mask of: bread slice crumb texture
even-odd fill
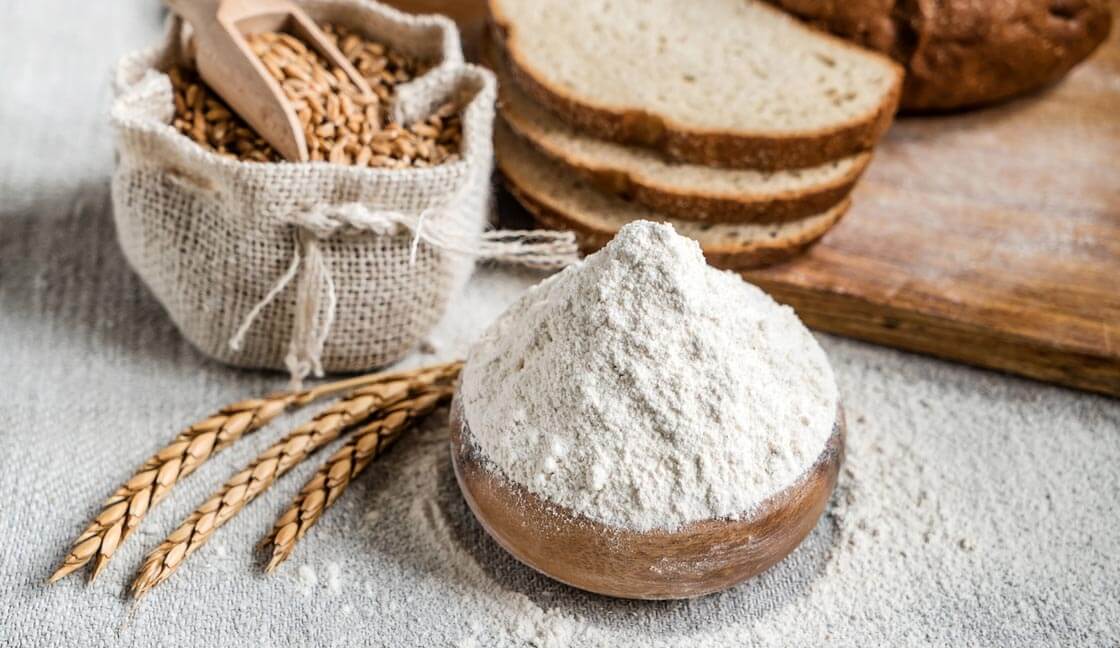
[[[822,212],[843,200],[871,160],[871,153],[857,154],[818,166],[780,171],[717,168],[669,161],[651,149],[620,144],[591,136],[571,126],[532,100],[516,85],[499,55],[491,48],[486,54],[499,79],[500,114],[512,130],[554,161],[585,177],[600,190],[626,197],[673,217],[714,222],[777,222],[805,217]]]
[[[490,0],[493,19],[516,72],[532,95],[581,125],[599,129],[599,134],[617,140],[646,139],[649,145],[665,139],[665,130],[678,135],[819,140],[800,144],[818,146],[822,162],[838,158],[837,149],[866,150],[886,126],[896,105],[901,81],[901,69],[886,57],[854,46],[805,26],[777,9],[752,0],[699,0],[677,3],[631,0]],[[687,142],[675,153],[728,166],[743,166],[751,161],[749,152],[737,151],[738,159],[728,159],[728,151],[706,151],[700,142]],[[762,166],[776,168],[814,157],[811,151],[791,151],[788,160],[769,150]],[[831,134],[845,141],[826,141]]]
[[[849,204],[847,199],[819,214],[786,223],[707,223],[669,217],[643,206],[597,190],[580,177],[567,172],[563,167],[535,150],[517,136],[502,122],[495,128],[495,149],[499,168],[511,192],[545,227],[574,230],[585,252],[604,246],[625,223],[641,219],[671,223],[679,233],[698,241],[710,262],[717,266],[740,269],[764,266],[785,260],[802,251],[823,236],[845,213]]]

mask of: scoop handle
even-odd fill
[[[238,23],[259,10],[269,11],[282,20],[291,4],[277,0],[165,0],[168,6],[190,24],[194,32],[195,46],[195,59],[200,76],[222,99],[284,158],[293,161],[307,161],[309,157],[304,131],[280,86],[249,47],[238,30]]]
[[[207,22],[217,24],[218,12],[223,0],[164,0],[164,4],[171,10],[186,20],[197,32],[206,29]]]

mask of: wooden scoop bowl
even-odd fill
[[[692,523],[674,532],[656,531],[641,533],[608,526],[545,500],[487,469],[472,441],[458,393],[451,406],[450,443],[455,474],[464,497],[480,524],[499,544],[521,562],[550,577],[574,587],[609,596],[640,599],[674,599],[695,597],[729,588],[771,567],[795,549],[816,525],[835,486],[844,455],[846,429],[842,410],[838,408],[836,421],[831,436],[809,472],[764,502],[753,515],[739,520],[714,519]]]
[[[344,72],[352,83],[365,95],[373,95],[370,86],[303,10],[288,0],[164,0],[169,8],[189,23],[194,31],[194,54],[199,75],[229,106],[286,159],[292,161],[308,161],[309,154],[303,129],[294,110],[280,86],[249,47],[244,35],[268,31],[281,31],[291,33]]]

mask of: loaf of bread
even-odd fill
[[[792,17],[757,0],[695,0],[685,3],[660,3],[641,0],[489,0],[495,35],[518,85],[536,101],[572,125],[597,138],[655,148],[674,160],[712,166],[773,170],[823,165],[870,149],[890,124],[901,88],[902,70],[890,59],[805,26]]]
[[[901,102],[903,109],[921,111],[957,109],[988,104],[1033,90],[1057,80],[1090,54],[1108,36],[1112,20],[1109,0],[850,0],[770,0],[776,4],[832,32],[892,56],[908,68]]]
[[[563,167],[538,152],[499,122],[495,128],[495,151],[497,164],[511,193],[529,210],[540,225],[549,228],[574,231],[584,252],[591,252],[606,244],[622,226],[629,222],[641,219],[672,223],[679,233],[697,240],[710,263],[723,268],[742,269],[765,266],[785,260],[808,248],[833,226],[848,209],[848,198],[822,213],[784,223],[706,223],[668,217],[641,205],[598,191],[578,175],[567,173]]]

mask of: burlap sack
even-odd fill
[[[243,163],[225,159],[196,145],[169,125],[173,110],[170,80],[159,71],[178,57],[182,36],[178,21],[171,21],[164,42],[156,48],[124,57],[116,73],[117,97],[111,112],[119,159],[111,187],[119,242],[129,262],[158,298],[187,339],[209,356],[240,367],[287,368],[297,380],[310,373],[364,370],[396,361],[419,342],[441,316],[450,296],[462,286],[478,256],[512,257],[543,265],[568,261],[575,252],[570,240],[484,231],[489,207],[495,80],[489,71],[463,63],[457,31],[448,18],[412,16],[363,0],[335,0],[304,3],[314,19],[344,24],[409,55],[442,61],[435,69],[399,89],[394,115],[405,123],[424,116],[453,96],[464,106],[462,160],[427,169],[379,170],[318,163]]]

